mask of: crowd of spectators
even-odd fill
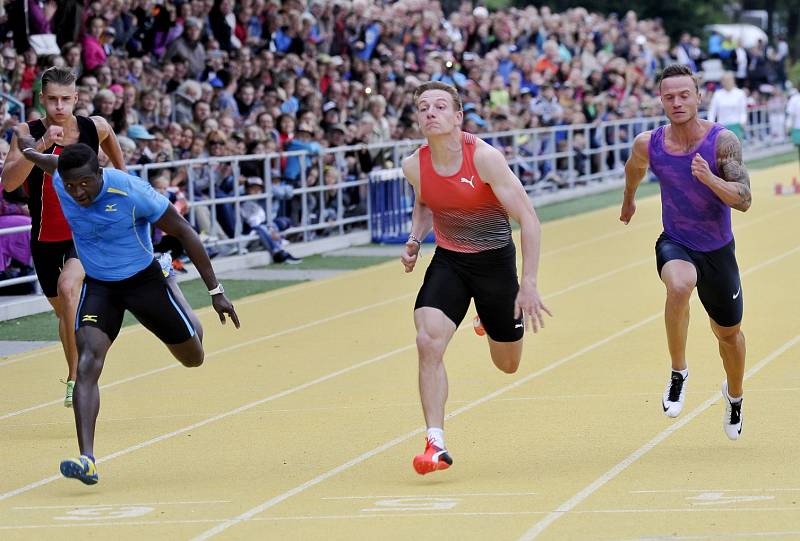
[[[634,12],[605,16],[577,7],[561,13],[532,6],[495,11],[466,0],[452,13],[444,14],[437,1],[295,0],[11,0],[0,14],[0,89],[26,104],[28,119],[38,117],[38,77],[44,68],[57,64],[71,68],[78,77],[77,115],[103,115],[118,133],[127,164],[300,150],[316,155],[323,148],[419,137],[411,95],[420,82],[437,79],[459,87],[465,106],[464,129],[476,133],[660,115],[655,82],[659,69],[677,60],[701,68],[704,60],[717,59],[733,71],[739,84],[748,88],[750,103],[760,103],[785,83],[786,42],[774,48],[761,44],[749,50],[714,36],[706,44],[687,34],[673,44],[659,20],[640,20]],[[365,193],[356,188],[339,195],[330,186],[360,177],[375,167],[396,166],[387,152],[357,149],[312,160],[283,158],[270,165],[273,187],[247,181],[266,178],[263,161],[243,164],[237,177],[230,163],[217,162],[195,169],[173,168],[161,177],[173,192],[186,190],[187,179],[192,178],[194,199],[273,189],[274,216],[287,219],[289,225],[320,223],[365,211]],[[221,237],[235,234],[233,206],[219,205],[215,220],[200,211],[194,225],[205,234]],[[60,48],[59,55],[39,56],[27,43],[23,3],[28,4],[30,34],[54,34]],[[305,186],[318,186],[302,213],[294,191],[305,177]],[[576,161],[587,147],[605,143],[599,129],[588,141],[575,137]],[[3,104],[3,130],[17,122],[10,104]]]

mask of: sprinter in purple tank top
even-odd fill
[[[719,349],[727,377],[721,388],[726,408],[723,427],[729,439],[738,440],[742,429],[742,403],[745,360],[745,339],[740,329],[743,311],[743,297],[731,227],[731,208],[744,212],[752,205],[749,175],[742,162],[742,146],[736,135],[722,126],[699,118],[698,107],[700,99],[698,83],[688,66],[673,64],[664,69],[659,84],[661,99],[669,124],[636,136],[631,155],[625,167],[626,183],[620,218],[627,226],[636,211],[635,193],[649,166],[659,180],[661,189],[663,231],[655,246],[658,273],[666,287],[665,324],[672,371],[662,399],[663,412],[670,417],[677,417],[683,408],[688,371],[685,353],[689,319],[689,299],[695,287],[709,317],[712,330],[719,342]]]

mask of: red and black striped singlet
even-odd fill
[[[462,163],[460,169],[453,176],[442,176],[437,173],[432,164],[430,148],[426,145],[422,146],[419,151],[421,192],[422,202],[432,210],[436,244],[446,249],[458,252],[472,253],[504,247],[511,242],[511,230],[507,212],[498,200],[489,185],[484,183],[479,176],[473,160],[477,139],[474,135],[462,131]]]
[[[31,239],[35,241],[48,242],[58,242],[70,240],[72,236],[70,228],[62,212],[60,203],[52,183],[52,177],[37,167],[33,167],[24,184],[25,190],[29,198],[29,208],[32,220]],[[87,117],[77,116],[77,124],[79,132],[79,142],[89,145],[96,153],[99,149],[99,137],[93,120]],[[43,136],[47,129],[41,119],[28,122],[30,134],[37,140]],[[60,154],[62,147],[53,145],[43,153]]]

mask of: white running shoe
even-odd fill
[[[729,398],[727,380],[722,385],[722,394],[725,404],[725,416],[723,420],[723,427],[727,437],[731,440],[737,440],[740,436],[742,430],[743,418],[741,410],[742,402],[741,398],[736,402],[731,402]]]
[[[688,379],[688,373],[685,379],[680,373],[672,370],[670,380],[665,389],[662,400],[662,406],[665,415],[671,418],[675,418],[681,413],[685,397],[686,383],[686,379]]]

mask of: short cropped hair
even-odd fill
[[[688,65],[680,64],[674,63],[676,64],[671,64],[665,67],[659,77],[658,82],[659,90],[664,79],[674,77],[688,76],[692,79],[698,92],[699,92],[699,81]]]
[[[415,105],[424,92],[432,90],[442,90],[448,93],[451,97],[453,102],[454,108],[456,112],[463,110],[462,102],[459,94],[457,90],[454,86],[438,81],[428,81],[418,86],[415,90],[413,96],[413,101]]]
[[[41,80],[41,91],[45,92],[48,85],[53,84],[67,86],[72,85],[76,83],[76,78],[73,72],[69,68],[57,67],[51,67],[44,71]]]
[[[84,143],[78,143],[67,145],[63,150],[59,156],[58,165],[58,171],[63,177],[66,172],[79,168],[85,165],[88,166],[92,173],[96,173],[99,169],[99,164],[97,155],[93,149]]]

